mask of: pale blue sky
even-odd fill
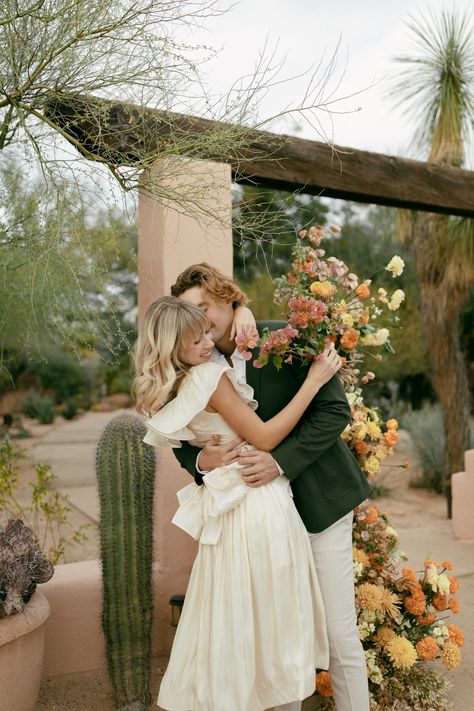
[[[350,113],[334,117],[334,134],[328,136],[340,145],[397,155],[407,155],[412,126],[383,95],[384,78],[394,67],[393,56],[410,50],[410,33],[404,22],[412,15],[426,14],[428,7],[437,14],[444,7],[466,13],[473,6],[470,0],[420,2],[416,0],[325,0],[240,0],[227,14],[206,21],[206,28],[193,31],[193,39],[222,50],[206,69],[206,81],[216,90],[224,91],[237,78],[252,71],[255,61],[267,38],[270,46],[278,45],[277,56],[288,55],[282,75],[291,76],[319,61],[323,53],[329,57],[341,39],[337,68],[331,85],[334,89],[337,79],[344,73],[342,82],[336,93],[339,97],[357,92],[361,93],[341,103],[339,108]],[[270,93],[262,104],[261,113],[267,116],[277,112],[291,100],[296,100],[303,91],[304,83],[301,79]],[[303,128],[305,137],[320,140],[315,130],[307,126]],[[327,133],[331,133],[331,124],[326,120],[324,126]]]

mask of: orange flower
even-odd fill
[[[398,421],[394,418],[389,418],[391,419],[387,420],[386,425],[388,429],[392,429],[396,430],[398,427]]]
[[[368,323],[370,318],[369,312],[367,311],[362,311],[359,315],[358,319],[359,323],[363,325]]]
[[[452,570],[454,569],[454,565],[449,561],[448,560],[444,560],[443,562],[442,560],[442,567],[446,569],[447,570]]]
[[[332,687],[329,675],[327,671],[322,671],[316,675],[316,689],[318,693],[322,696],[329,697],[333,695]]]
[[[365,453],[367,451],[368,445],[362,440],[358,440],[355,444],[355,448],[358,453],[361,454]]]
[[[409,613],[418,616],[425,612],[426,606],[426,599],[422,592],[420,596],[416,590],[413,594],[404,598],[404,602],[405,606]]]
[[[425,612],[424,614],[418,617],[418,621],[420,625],[424,625],[428,626],[433,624],[436,620],[437,619],[435,613],[431,612]]]
[[[448,578],[450,582],[450,591],[449,589],[450,594],[455,594],[459,589],[459,583],[456,577],[448,574]]]
[[[377,520],[378,516],[378,512],[376,508],[377,507],[372,506],[368,508],[364,522],[367,524],[371,524],[373,523]]]
[[[361,284],[356,288],[355,293],[360,299],[365,299],[369,297],[370,295],[370,291],[368,286],[365,282]]]
[[[453,642],[456,646],[460,647],[464,646],[464,636],[462,630],[457,626],[452,624],[448,624],[447,626],[449,633],[449,641]]]
[[[402,574],[405,579],[411,582],[416,583],[417,583],[416,573],[414,569],[410,567],[406,567],[402,568]]]
[[[359,332],[352,328],[348,328],[344,333],[340,341],[340,345],[346,350],[351,350],[357,345],[359,338]]]
[[[416,644],[416,650],[420,659],[427,661],[434,660],[438,654],[439,649],[436,640],[431,636],[427,636],[422,639]]]
[[[460,606],[458,601],[454,598],[452,598],[448,600],[448,605],[450,609],[454,614],[458,614],[460,610]]]
[[[439,567],[440,565],[438,561],[436,560],[426,559],[425,561],[424,559],[424,564],[425,568],[432,566],[434,566]]]
[[[391,429],[390,429],[386,432],[385,432],[383,436],[384,442],[387,446],[392,447],[397,443],[399,439],[399,435],[398,434],[395,430]]]
[[[447,601],[446,594],[438,593],[436,593],[433,597],[432,603],[435,609],[439,611],[443,611],[446,610],[447,605]]]

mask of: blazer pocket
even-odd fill
[[[351,492],[360,486],[360,481],[358,476],[348,467],[346,471],[327,469],[322,470],[314,463],[312,467],[313,472],[317,479],[321,490],[325,498],[331,501],[335,501],[345,497]]]

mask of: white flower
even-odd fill
[[[393,311],[398,309],[405,298],[405,294],[403,290],[397,289],[393,294],[388,304],[388,308]]]
[[[425,577],[424,575],[425,580],[432,588],[434,592],[437,592],[438,588],[437,586],[438,580],[437,566],[433,565],[429,565],[425,571]]]
[[[449,593],[450,589],[450,582],[448,576],[443,573],[438,576],[437,583],[438,591],[443,594],[445,594]]]
[[[386,534],[395,538],[398,538],[398,535],[396,531],[393,527],[389,526],[387,526],[385,530]]]
[[[390,261],[388,265],[384,268],[392,273],[392,277],[397,277],[401,275],[403,271],[405,264],[403,259],[396,254]]]
[[[353,566],[354,578],[357,580],[362,576],[363,572],[363,566],[362,562],[358,561],[353,561]]]
[[[364,345],[373,346],[380,346],[384,344],[387,340],[389,336],[389,330],[386,328],[382,328],[373,333],[368,333],[363,337],[362,342]]]

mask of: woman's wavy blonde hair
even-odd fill
[[[133,383],[133,390],[136,400],[136,410],[149,417],[155,413],[174,397],[183,379],[191,367],[180,360],[180,350],[187,342],[209,328],[209,322],[205,313],[198,307],[173,296],[161,298],[151,304],[146,313],[137,340],[134,353],[135,376]]]

